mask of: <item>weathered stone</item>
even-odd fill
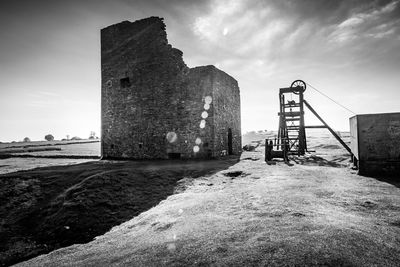
[[[237,81],[226,73],[212,66],[188,68],[182,58],[182,52],[168,44],[164,21],[156,16],[133,22],[124,21],[101,30],[102,105],[102,158],[162,159],[169,158],[198,158],[217,157],[229,154],[239,154],[241,150],[240,95]]]

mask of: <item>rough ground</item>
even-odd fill
[[[222,161],[178,161],[128,162],[94,161],[75,165],[46,167],[0,175],[0,266],[16,263],[56,249],[78,243],[85,243],[91,241],[95,236],[103,234],[115,226],[132,218],[156,205],[162,200],[173,194],[177,187],[177,181],[187,177],[197,177],[217,172],[237,162],[236,158],[228,158]]]
[[[18,266],[183,266],[191,265],[200,266],[221,266],[400,266],[400,182],[392,180],[381,180],[356,175],[354,171],[335,163],[324,161],[317,157],[301,158],[289,165],[279,161],[267,164],[263,161],[261,152],[243,153],[241,162],[230,167],[196,179],[186,178],[181,180],[176,193],[149,210],[116,227],[89,243],[70,246],[22,263]]]

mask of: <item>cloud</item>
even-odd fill
[[[363,23],[364,20],[362,18],[358,17],[352,17],[344,21],[337,26],[339,29],[343,29],[350,28],[354,27],[362,23]]]
[[[40,95],[52,97],[58,97],[61,95],[57,92],[45,91],[37,91],[36,93]]]
[[[363,37],[383,38],[396,33],[397,30],[400,25],[400,19],[393,19],[391,14],[395,12],[398,7],[399,1],[394,1],[375,9],[363,11],[354,14],[350,17],[338,24],[330,36],[330,41],[341,43],[351,41]]]
[[[23,0],[23,4],[19,1],[4,1],[0,3],[0,34],[3,39],[0,43],[1,71],[3,86],[0,90],[0,106],[4,114],[15,114],[14,108],[23,109],[28,101],[47,116],[50,109],[57,117],[85,108],[96,111],[91,121],[99,120],[97,110],[91,106],[99,105],[100,63],[99,28],[125,20],[132,21],[150,16],[165,17],[169,42],[183,51],[185,62],[190,66],[214,64],[237,79],[242,89],[243,105],[243,124],[249,121],[258,127],[259,122],[266,119],[265,113],[258,110],[277,109],[276,89],[287,84],[294,79],[302,78],[313,83],[331,86],[331,91],[350,98],[353,93],[361,88],[370,95],[382,83],[386,83],[385,92],[397,90],[395,85],[399,83],[398,73],[400,58],[400,0],[386,0],[181,0],[118,0],[112,1],[100,0],[76,1],[44,0],[39,2]],[[335,86],[347,79],[350,86]],[[58,103],[55,108],[47,102]],[[26,108],[23,114],[31,114]],[[7,103],[20,103],[15,106]],[[28,95],[29,90],[34,96]]]
[[[229,1],[225,0],[223,1],[215,1],[211,4],[213,7],[211,12],[205,15],[198,17],[195,21],[193,26],[193,30],[200,38],[205,39],[212,42],[216,42],[222,36],[227,34],[228,30],[227,26],[231,24],[231,18],[241,10],[241,1],[233,0],[235,1]]]
[[[310,29],[320,33],[325,32],[331,41],[340,42],[350,41],[359,37],[372,36],[377,39],[396,33],[399,25],[398,17],[399,9],[399,1],[381,1],[363,0],[347,1],[343,0],[333,1],[309,0],[304,1],[286,0],[252,1],[239,1],[210,1],[212,7],[208,13],[196,18],[193,27],[194,32],[202,39],[215,44],[225,45],[221,40],[228,32],[231,37],[230,45],[234,47],[238,53],[242,54],[262,46],[268,49],[273,45],[277,50],[276,44],[285,39],[290,39],[290,43],[296,43],[296,38],[303,39],[304,34],[310,35]],[[378,28],[383,24],[387,25],[387,29]],[[283,44],[287,49],[289,44]]]

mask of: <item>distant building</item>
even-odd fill
[[[351,118],[350,119],[351,143],[351,150],[359,169],[359,174],[364,175],[391,175],[400,174],[400,113],[385,113],[383,114],[369,114],[357,115]]]
[[[164,21],[156,16],[145,19],[132,22],[125,21],[108,27],[101,30],[101,59],[102,81],[101,111],[102,129],[101,148],[103,158],[159,159],[176,158],[207,158],[240,153],[241,147],[240,95],[237,81],[229,75],[213,66],[188,68],[182,58],[182,52],[168,44]]]

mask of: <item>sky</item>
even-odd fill
[[[87,138],[92,130],[100,135],[100,93],[101,89],[100,56],[100,29],[125,20],[133,21],[151,16],[164,17],[169,43],[182,51],[184,60],[188,66],[214,65],[232,76],[238,81],[241,92],[241,110],[242,132],[257,130],[278,130],[279,88],[289,87],[294,80],[301,79],[357,114],[395,112],[400,112],[400,0],[178,0],[129,0],[70,1],[46,0],[29,1],[1,0],[0,8],[0,141],[21,141],[25,136],[33,140],[43,140],[46,134],[52,134],[57,139],[76,136]],[[308,86],[304,97],[329,125],[338,130],[349,131],[349,117],[355,115],[336,104]],[[306,110],[305,121],[308,125],[321,124]]]

